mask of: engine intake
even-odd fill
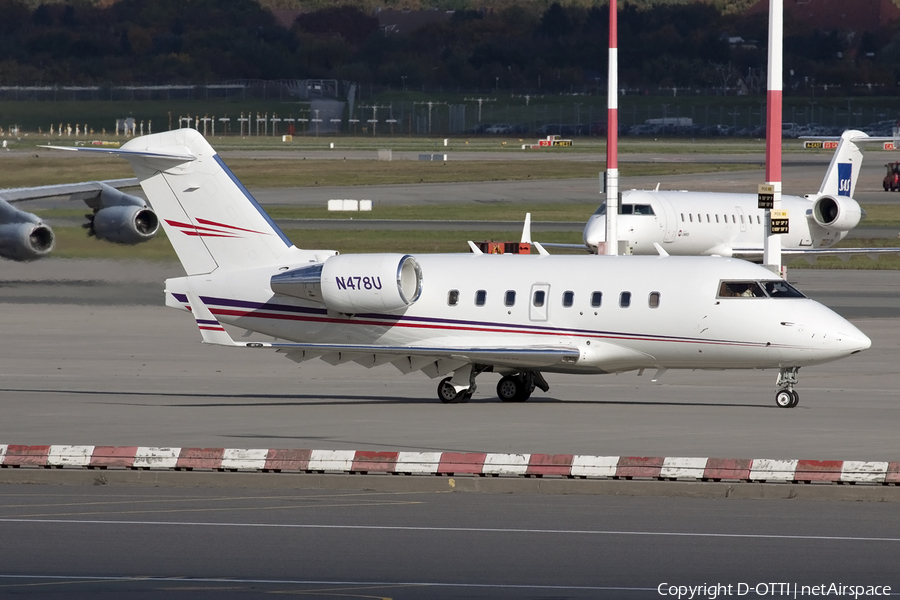
[[[830,231],[850,231],[862,220],[863,212],[859,204],[851,198],[836,198],[829,196],[821,196],[815,201],[812,213],[813,219],[818,226]]]
[[[413,256],[395,254],[335,255],[324,262],[281,273],[271,277],[270,284],[272,290],[277,293],[322,303],[330,310],[350,314],[365,312],[391,312],[403,310],[414,303],[421,296],[423,279],[420,266]]]

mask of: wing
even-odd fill
[[[792,259],[802,258],[814,263],[818,258],[829,257],[837,257],[847,261],[853,256],[867,256],[873,260],[882,255],[895,254],[900,254],[900,247],[873,247],[869,248],[828,248],[824,249],[802,248],[781,248],[781,255]],[[733,248],[732,252],[734,256],[745,258],[761,258],[763,254],[762,250],[755,248]]]
[[[22,188],[0,189],[0,198],[10,203],[15,203],[32,200],[47,199],[78,195],[77,199],[84,199],[99,196],[102,190],[101,183],[115,189],[120,189],[139,186],[138,178],[124,178],[126,179],[106,180],[101,182],[95,181],[79,183],[61,184]]]
[[[194,292],[187,292],[188,301],[204,342],[208,344],[250,348],[271,348],[297,362],[320,358],[332,365],[353,362],[369,367],[390,363],[404,373],[420,370],[433,378],[452,372],[466,364],[475,364],[514,369],[528,368],[533,369],[545,368],[559,364],[575,364],[582,355],[577,348],[564,346],[484,347],[444,346],[405,346],[261,342],[235,342],[217,319]]]

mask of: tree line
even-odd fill
[[[603,90],[606,84],[608,8],[553,5],[539,10],[525,1],[498,9],[457,11],[448,19],[401,35],[382,32],[375,14],[344,4],[301,14],[289,29],[280,25],[271,12],[252,0],[121,0],[109,5],[58,3],[31,6],[20,0],[0,0],[0,85],[94,85],[107,83],[164,84],[211,82],[236,79],[337,79],[368,85],[448,91],[479,89],[531,93]],[[767,15],[750,16],[721,11],[712,4],[694,3],[641,8],[627,3],[619,15],[619,80],[621,87],[638,89],[717,87],[751,94],[765,86]],[[785,85],[787,92],[830,88],[843,94],[874,89],[881,93],[894,93],[900,74],[900,38],[896,27],[865,33],[816,30],[788,18],[785,23]]]

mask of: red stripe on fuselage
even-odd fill
[[[529,330],[493,327],[478,327],[458,325],[449,325],[406,323],[396,322],[392,323],[370,320],[361,320],[339,319],[324,317],[279,314],[218,308],[209,310],[216,316],[246,317],[268,319],[337,324],[391,327],[398,327],[447,331],[460,331],[493,333],[526,334],[550,336],[563,336],[585,338],[638,341],[654,341],[724,346],[761,347],[763,343],[743,342],[731,342],[707,340],[671,339],[632,335]]]

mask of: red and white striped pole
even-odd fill
[[[617,227],[618,197],[617,136],[618,138],[617,92],[617,0],[610,0],[609,27],[608,99],[607,143],[606,198],[606,255],[616,255],[618,250],[618,231]]]
[[[764,265],[776,272],[781,274],[781,241],[780,234],[771,234],[771,210],[780,210],[782,193],[782,110],[783,66],[783,0],[770,0],[768,58],[766,138],[766,183],[773,188],[773,208],[766,211],[766,236],[764,244]]]

